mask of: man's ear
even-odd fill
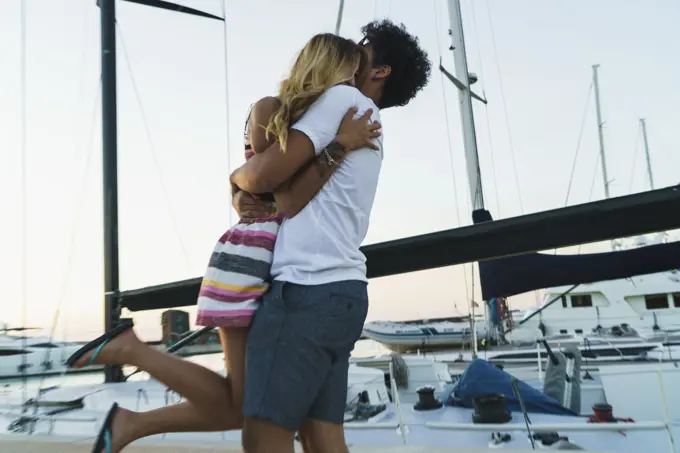
[[[374,68],[373,79],[378,80],[383,79],[387,77],[391,74],[391,66],[385,65],[383,65],[378,67]]]

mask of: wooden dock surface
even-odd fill
[[[93,439],[56,437],[26,436],[13,435],[0,436],[0,452],[5,453],[87,453],[91,452]],[[134,445],[128,447],[123,451],[131,453],[242,453],[239,442],[224,442],[217,444],[201,444],[185,442],[157,441],[148,440],[138,442]],[[364,446],[360,447],[350,447],[350,453],[486,453],[498,450],[489,448],[455,448],[449,447],[443,448],[410,446],[396,447],[377,447]],[[536,453],[531,450],[511,450],[515,453]],[[298,444],[295,451],[301,451]]]

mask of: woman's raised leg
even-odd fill
[[[140,341],[131,329],[114,338],[100,350],[93,363],[100,364],[127,364],[137,366],[183,397],[186,401],[145,412],[135,412],[119,408],[111,423],[113,452],[118,452],[126,445],[140,438],[159,433],[221,431],[242,428],[242,407],[245,372],[245,349],[247,338],[247,328],[229,329],[220,329],[220,336],[225,353],[225,361],[228,374],[226,378],[204,367],[151,347]],[[75,366],[82,366],[88,362],[93,353],[89,352],[76,362]]]

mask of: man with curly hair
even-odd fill
[[[367,232],[383,156],[382,137],[375,139],[374,149],[364,148],[350,153],[334,138],[339,125],[349,110],[356,109],[356,115],[370,114],[372,122],[379,122],[379,110],[407,104],[428,82],[431,65],[417,38],[409,34],[403,26],[385,20],[372,22],[362,27],[364,60],[356,77],[356,86],[338,85],[328,90],[290,130],[284,154],[278,144],[253,157],[232,175],[232,182],[241,189],[232,201],[239,215],[258,210],[258,201],[248,194],[276,191],[271,181],[288,180],[287,176],[311,165],[315,166],[318,182],[319,192],[299,213],[283,221],[275,245],[271,271],[273,282],[253,320],[247,346],[243,446],[247,453],[293,453],[294,434],[299,432],[305,452],[346,453],[343,425],[350,354],[362,331],[368,308],[368,301],[365,259],[359,248]]]

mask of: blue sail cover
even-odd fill
[[[560,286],[582,284],[630,277],[667,271],[680,268],[680,242],[652,245],[630,250],[578,255],[558,255],[534,253],[506,257],[479,262],[480,279],[483,299],[488,301],[495,297],[507,297],[539,289]],[[492,220],[489,211],[473,211],[473,221],[479,223]]]
[[[469,408],[473,408],[473,397],[489,394],[504,394],[508,409],[513,412],[521,411],[518,399],[515,395],[511,384],[512,376],[487,361],[480,359],[475,359],[469,365],[454,387],[450,404]],[[560,415],[578,416],[579,414],[563,406],[557,401],[545,395],[538,390],[519,380],[517,384],[524,402],[527,412]]]

